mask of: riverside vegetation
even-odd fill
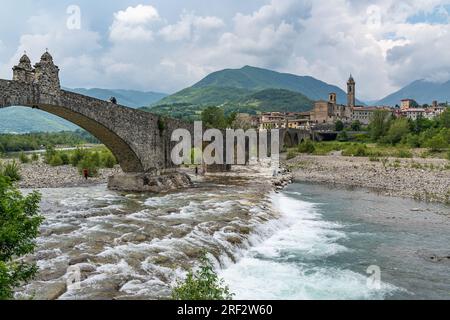
[[[44,218],[39,214],[40,193],[34,192],[24,197],[13,184],[13,181],[8,177],[0,173],[0,276],[0,300],[11,299],[14,297],[14,289],[30,280],[34,277],[38,270],[35,264],[25,262],[22,257],[28,254],[33,253],[36,247],[36,238],[39,233],[39,228]]]
[[[432,120],[421,118],[413,121],[403,118],[392,118],[388,112],[379,110],[375,112],[372,120],[367,129],[367,133],[363,133],[354,135],[352,141],[341,123],[336,123],[336,130],[341,132],[338,136],[338,141],[324,142],[314,142],[309,140],[305,141],[297,147],[288,150],[287,158],[292,159],[299,153],[304,153],[314,155],[326,155],[334,151],[339,152],[344,156],[361,157],[369,157],[373,161],[379,161],[384,157],[407,158],[412,158],[416,156],[424,158],[442,158],[450,160],[450,110],[445,111],[439,118]],[[351,129],[359,128],[359,126],[354,122]]]
[[[211,263],[208,259],[205,254],[200,257],[200,265],[197,271],[190,270],[187,275],[185,280],[178,282],[176,287],[173,288],[172,293],[172,300],[189,300],[193,301],[198,300],[232,300],[233,296],[230,292],[229,288],[225,285],[223,280],[218,277]]]
[[[366,133],[355,134],[350,132],[347,137],[352,137],[354,141],[334,141],[322,142],[304,141],[297,148],[288,149],[286,165],[294,172],[296,180],[331,184],[343,186],[370,188],[381,192],[386,195],[406,197],[427,201],[450,203],[450,123],[449,118],[450,112],[446,111],[439,119],[433,120],[420,119],[413,121],[402,119],[393,119],[383,113],[376,114]]]

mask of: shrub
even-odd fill
[[[67,165],[70,164],[70,158],[68,154],[64,152],[60,152],[59,155],[62,161],[63,165]]]
[[[63,159],[62,161],[61,155],[57,153],[52,156],[48,163],[49,165],[54,167],[61,166],[64,164]]]
[[[431,140],[426,141],[425,146],[426,147],[430,149],[431,151],[436,152],[446,148],[449,144],[445,139],[443,135],[439,134],[429,139]]]
[[[368,149],[366,145],[360,144],[354,144],[349,146],[343,150],[342,155],[347,156],[364,157],[368,155],[369,155]]]
[[[46,149],[45,156],[44,154],[45,162],[45,163],[50,164],[51,160],[56,154],[56,152],[53,146],[47,146]]]
[[[186,280],[183,282],[179,282],[172,292],[172,299],[175,300],[196,300],[194,301],[203,300],[232,300],[233,294],[230,293],[229,288],[225,285],[223,280],[219,279],[206,255],[200,258],[201,264],[198,271],[194,272],[191,270],[188,274]]]
[[[37,271],[37,267],[33,264],[29,264],[23,261],[18,262],[17,259],[25,255],[33,252],[36,246],[35,240],[39,233],[39,228],[43,220],[39,213],[40,194],[34,192],[24,197],[11,183],[10,179],[0,175],[0,215],[0,300],[12,299],[15,288],[33,278]]]
[[[311,140],[307,139],[298,146],[298,152],[303,153],[311,154],[314,153],[315,149],[314,143]]]
[[[26,164],[30,162],[30,160],[28,156],[23,152],[21,152],[19,156],[19,159],[22,164]]]
[[[395,157],[402,158],[412,158],[413,156],[413,155],[409,150],[402,149],[398,150],[395,154]]]
[[[70,159],[70,164],[75,167],[77,167],[80,162],[86,157],[88,153],[87,150],[79,148],[77,148],[73,153]]]
[[[99,170],[99,168],[97,164],[91,159],[83,159],[78,165],[79,172],[82,176],[84,170],[88,170],[88,176],[90,177],[94,177],[98,176]]]
[[[404,136],[406,136],[410,131],[410,125],[407,119],[403,118],[399,118],[392,122],[392,123],[385,137],[383,137],[382,141],[394,145],[400,142]]]
[[[337,136],[337,140],[341,142],[345,142],[349,140],[349,139],[348,135],[346,131],[344,131],[340,132]]]
[[[35,162],[39,161],[39,157],[40,158],[38,153],[33,153],[31,157],[31,161],[34,162]]]
[[[4,176],[10,179],[10,181],[14,182],[22,180],[21,179],[20,170],[20,166],[14,161],[12,161],[0,167],[0,176]]]
[[[420,147],[420,140],[418,135],[410,133],[404,137],[403,136],[402,143],[407,145],[413,148],[417,148]]]
[[[102,163],[104,167],[109,168],[114,168],[114,167],[117,163],[117,161],[115,157],[109,152],[102,154]]]

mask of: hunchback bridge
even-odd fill
[[[63,118],[75,124],[89,132],[104,144],[116,157],[124,173],[144,173],[154,175],[159,175],[175,167],[171,160],[171,151],[178,142],[171,142],[172,131],[181,128],[189,130],[193,134],[193,124],[174,119],[158,116],[154,114],[130,108],[113,103],[74,93],[61,89],[59,78],[59,68],[54,64],[52,56],[47,52],[42,55],[40,62],[33,67],[29,58],[25,54],[20,60],[19,64],[13,68],[13,80],[0,80],[0,108],[15,106],[22,106],[39,109]],[[280,131],[280,138],[284,145],[290,147],[298,144],[309,136],[309,133],[289,129]]]

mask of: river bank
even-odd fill
[[[412,198],[417,200],[446,203],[450,203],[450,172],[449,161],[441,159],[424,159],[420,158],[406,159],[391,158],[387,159],[373,159],[361,157],[345,157],[338,154],[325,156],[301,155],[289,160],[285,161],[285,165],[293,172],[294,179],[298,181],[312,182],[351,187],[359,187],[371,189],[385,195]]]
[[[99,175],[85,180],[80,174],[78,168],[69,165],[63,166],[53,167],[42,162],[34,162],[36,163],[20,164],[20,171],[21,179],[18,184],[20,188],[30,189],[53,188],[57,188],[78,187],[104,184],[108,182],[108,177],[114,175],[122,173],[122,171],[119,166],[111,169],[107,168],[99,169]]]

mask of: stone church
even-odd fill
[[[352,122],[352,113],[356,106],[356,83],[351,75],[347,83],[347,105],[341,105],[337,103],[337,93],[330,93],[328,101],[322,100],[316,102],[312,111],[311,110],[310,119],[311,123],[319,124],[334,123],[338,120],[345,122]]]

